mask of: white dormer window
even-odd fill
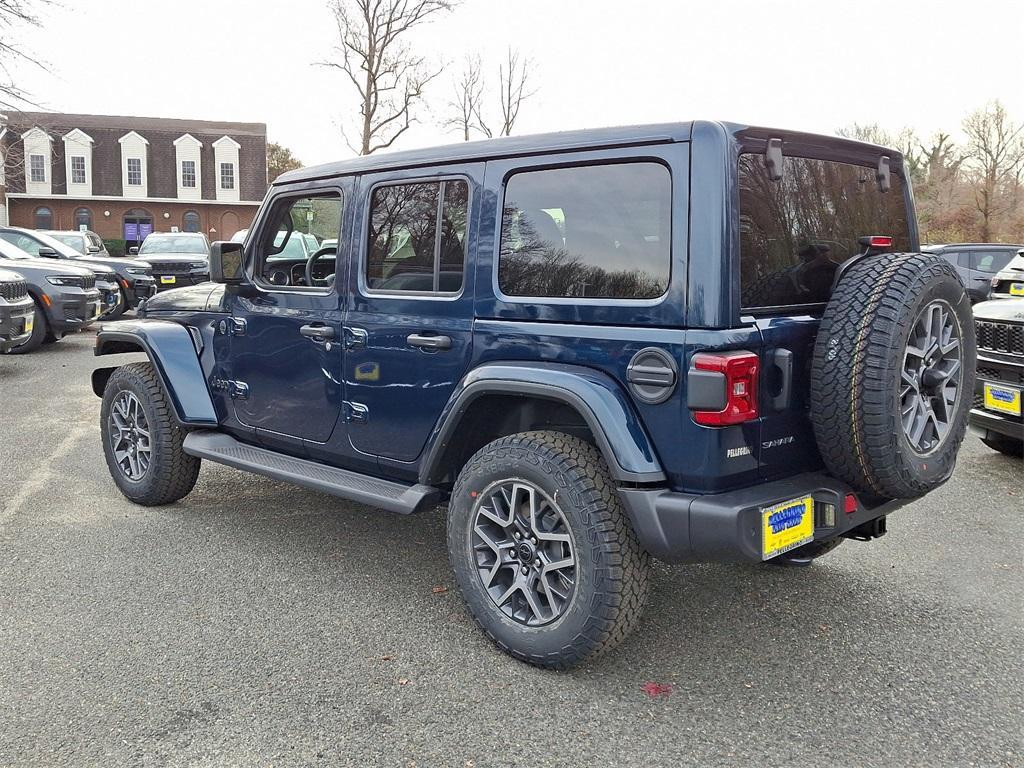
[[[132,131],[118,140],[121,147],[123,196],[127,198],[146,198],[148,194],[147,170],[148,148],[149,142],[137,132]]]
[[[66,172],[67,194],[71,196],[92,196],[92,181],[91,176],[93,139],[79,129],[74,129],[63,136],[64,150],[66,162]]]
[[[239,156],[240,144],[228,136],[224,136],[213,143],[216,174],[216,196],[218,200],[236,201],[240,199]]]
[[[52,195],[52,180],[50,170],[52,166],[52,137],[45,131],[37,126],[22,134],[25,163],[25,192],[31,195]]]
[[[177,173],[177,195],[178,199],[197,200],[201,199],[201,168],[202,164],[201,151],[203,144],[190,134],[185,134],[173,142],[175,148]]]
[[[29,154],[30,164],[30,182],[42,184],[46,182],[46,157],[41,154]]]

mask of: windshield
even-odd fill
[[[268,257],[267,261],[273,261],[291,259],[296,259],[305,260],[307,257],[307,252],[303,244],[304,239],[311,236],[294,231],[292,231],[283,249],[279,252]],[[275,248],[280,247],[282,240],[286,233],[280,230],[275,237],[274,244]],[[317,249],[313,248],[310,252]]]
[[[32,259],[32,255],[24,251],[5,239],[7,232],[0,236],[0,258],[6,259],[17,260]]]
[[[87,253],[86,245],[84,236],[72,234],[52,234],[55,239],[77,251],[78,253],[83,255]]]
[[[174,253],[207,255],[207,249],[205,241],[200,237],[168,235],[150,235],[146,239],[140,249],[139,254],[154,253]]]

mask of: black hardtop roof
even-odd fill
[[[895,160],[902,160],[902,155],[896,150],[839,137],[746,125],[737,123],[694,120],[682,122],[587,129],[490,139],[357,157],[285,172],[272,183],[278,185],[359,173],[470,161],[483,161],[497,158],[615,147],[688,141],[698,129],[723,131],[737,141],[758,143],[767,137],[782,136],[785,144],[844,150],[852,154],[888,155]]]

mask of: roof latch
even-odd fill
[[[768,138],[765,154],[765,165],[771,181],[780,181],[783,177],[783,163],[782,138]]]
[[[887,192],[891,189],[890,156],[881,156],[879,160],[876,172],[876,177],[880,192]]]

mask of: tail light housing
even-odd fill
[[[758,418],[757,389],[760,361],[756,354],[744,350],[720,353],[700,353],[693,356],[691,363],[694,370],[705,374],[704,381],[714,387],[722,386],[722,396],[716,404],[725,406],[715,409],[708,409],[701,403],[695,408],[691,400],[691,406],[696,423],[706,426],[719,427],[737,424]]]

